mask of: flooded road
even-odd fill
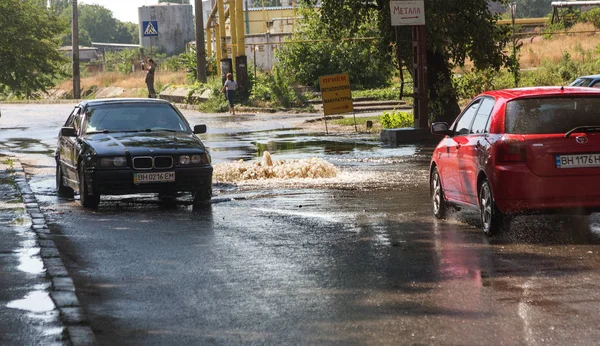
[[[242,160],[248,162],[259,161],[267,150],[274,160],[299,160],[316,157],[336,166],[336,177],[312,179],[286,178],[215,183],[212,207],[195,211],[184,196],[176,205],[161,205],[154,196],[104,197],[97,211],[82,210],[77,200],[59,199],[55,195],[53,151],[56,135],[71,107],[66,105],[3,105],[0,123],[0,150],[17,155],[23,162],[33,190],[43,210],[100,344],[157,345],[301,345],[490,344],[527,345],[555,344],[586,345],[598,343],[600,260],[600,217],[518,217],[506,233],[487,239],[482,233],[475,212],[460,211],[444,222],[431,217],[427,171],[432,145],[411,145],[387,149],[376,136],[349,134],[332,135],[300,129],[303,115],[249,115],[232,117],[183,111],[191,124],[207,123],[209,132],[201,137],[210,149],[216,166]]]

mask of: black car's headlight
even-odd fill
[[[210,162],[210,156],[206,153],[201,153],[203,154],[184,155],[180,156],[178,162],[179,165],[192,165],[209,164]]]
[[[127,163],[126,157],[122,156],[118,156],[114,157],[106,157],[100,158],[100,167],[105,168],[120,167],[124,167],[128,164]]]

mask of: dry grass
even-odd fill
[[[568,30],[568,34],[557,34],[549,39],[545,39],[540,35],[534,36],[521,40],[523,44],[520,50],[520,62],[521,68],[533,68],[539,66],[542,60],[550,60],[556,63],[561,59],[565,52],[569,52],[573,60],[582,60],[584,57],[583,52],[594,51],[600,43],[600,34],[590,32],[596,30],[593,24],[589,23],[579,23]]]
[[[85,90],[95,86],[99,88],[110,87],[122,88],[127,91],[122,96],[145,96],[146,91],[146,86],[144,81],[145,77],[145,72],[140,71],[129,74],[124,74],[117,72],[102,72],[94,74],[81,78],[81,89]],[[187,81],[185,72],[181,71],[174,72],[168,71],[162,72],[157,70],[155,80],[155,86],[170,84],[171,85],[185,85]],[[57,86],[58,89],[68,90],[72,90],[72,80],[68,79]]]
[[[543,60],[550,60],[557,63],[563,56],[565,52],[568,52],[573,60],[581,61],[585,57],[584,52],[594,52],[600,43],[600,33],[593,33],[598,30],[590,23],[578,23],[564,33],[555,34],[550,38],[544,38],[543,33],[538,30],[531,35],[520,39],[522,45],[518,54],[521,69],[530,69],[538,67]],[[457,67],[455,72],[460,73],[471,70],[473,66],[472,62],[466,59],[464,68]],[[512,46],[510,42],[505,53],[508,55],[512,54]]]

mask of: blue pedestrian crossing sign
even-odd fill
[[[143,32],[143,36],[145,37],[158,36],[158,21],[143,21],[142,24]]]

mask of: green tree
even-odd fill
[[[112,42],[116,43],[137,44],[139,43],[139,25],[134,23],[117,21],[117,22],[112,38]]]
[[[345,72],[348,73],[354,89],[381,87],[387,85],[391,82],[391,75],[394,70],[393,60],[378,28],[379,14],[376,10],[367,11],[361,19],[361,23],[355,28],[358,39],[354,40],[345,40],[352,35],[351,28],[342,28],[332,37],[329,26],[321,19],[321,14],[311,8],[299,9],[299,15],[302,19],[296,27],[289,43],[280,46],[276,53],[279,65],[286,75],[290,77],[293,82],[318,88],[320,76]]]
[[[93,42],[104,42],[134,44],[139,43],[138,25],[130,22],[122,22],[114,18],[111,10],[99,5],[78,4],[79,24],[79,41],[80,45],[89,46]],[[71,0],[58,0],[53,4],[52,11],[56,14],[60,16],[61,20],[71,27],[72,13],[72,4]],[[67,33],[61,37],[62,45],[71,45],[72,37],[70,28]]]
[[[36,91],[44,91],[51,86],[56,78],[63,77],[60,66],[66,62],[62,54],[58,52],[59,42],[56,38],[63,32],[65,28],[62,21],[44,7],[40,5],[38,0],[1,0],[0,5],[0,21],[2,28],[2,35],[0,35],[0,91],[4,90],[20,96],[24,95],[30,98]]]
[[[514,0],[510,2],[515,2],[517,6],[516,9],[516,18],[536,18],[545,17],[552,13],[552,8],[551,3],[555,0]]]
[[[498,15],[491,13],[486,0],[428,0],[425,11],[427,38],[427,63],[428,85],[430,100],[430,119],[452,122],[460,112],[456,93],[452,83],[452,67],[463,66],[467,58],[478,69],[492,68],[497,70],[508,64],[509,60],[505,48],[510,39],[508,26],[497,26]],[[395,44],[398,48],[398,57],[404,66],[412,66],[411,26],[391,27],[390,4],[388,0],[323,0],[321,7],[323,22],[330,27],[329,32],[332,37],[339,37],[340,32],[355,34],[363,23],[363,18],[368,17],[373,9],[379,12],[378,20],[384,43]],[[500,3],[507,4],[508,0],[501,0]]]

